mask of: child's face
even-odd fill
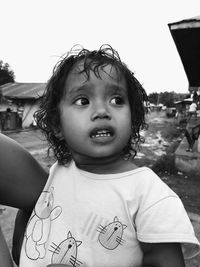
[[[123,76],[119,77],[116,70],[109,65],[100,70],[99,71],[101,78],[97,78],[92,70],[88,80],[85,73],[79,74],[78,72],[83,69],[83,65],[80,61],[69,74],[66,80],[64,96],[59,105],[60,114],[61,130],[62,135],[66,141],[74,159],[78,163],[85,162],[85,160],[91,161],[97,159],[111,158],[121,153],[123,149],[126,145],[130,137],[131,131],[131,114],[126,84],[125,80]]]

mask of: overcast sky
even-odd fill
[[[98,49],[102,44],[106,43],[112,45],[119,53],[121,58],[129,67],[133,71],[148,93],[155,92],[174,91],[180,93],[187,93],[188,89],[188,81],[185,73],[178,53],[167,24],[200,15],[200,0],[0,0],[0,17],[1,21],[0,40],[0,59],[8,63],[15,74],[16,82],[46,82],[51,75],[53,67],[58,60],[60,56],[67,52],[74,44],[80,44],[89,49]]]

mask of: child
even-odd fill
[[[146,167],[138,168],[129,159],[135,155],[135,148],[141,139],[140,129],[145,127],[145,118],[143,102],[147,99],[145,91],[129,69],[120,59],[116,51],[109,46],[103,46],[97,51],[90,51],[85,49],[72,51],[57,65],[47,85],[46,91],[43,97],[40,109],[36,114],[37,125],[43,130],[58,161],[51,168],[48,180],[36,204],[27,226],[20,257],[20,267],[40,267],[52,264],[66,264],[78,267],[123,267],[155,266],[164,267],[184,267],[183,252],[186,258],[193,256],[199,252],[199,243],[194,234],[193,229],[185,210],[178,196],[160,180],[155,173]]]

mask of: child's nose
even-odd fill
[[[109,111],[108,110],[105,105],[95,105],[94,109],[91,116],[91,120],[93,121],[97,119],[105,119],[109,120],[111,119],[111,115]]]

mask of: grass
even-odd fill
[[[166,172],[164,173],[172,174],[176,174],[178,172],[176,167],[175,164],[175,159],[174,154],[165,154],[167,155],[163,155],[153,164],[152,169],[157,173]]]
[[[160,156],[158,159],[153,165],[152,168],[157,174],[166,173],[170,175],[176,174],[181,171],[178,171],[175,165],[175,152],[179,145],[179,141],[183,140],[186,124],[187,123],[183,123],[179,124],[175,119],[170,119],[172,120],[165,121],[165,126],[164,130],[161,131],[162,138],[166,140],[171,144],[168,148],[165,155]],[[182,172],[184,176],[185,175],[189,178],[194,179],[198,179],[199,181],[199,176],[197,175],[195,171],[190,171],[190,174]]]
[[[176,119],[172,118],[171,120],[166,120],[164,130],[162,127],[161,134],[163,139],[168,141],[171,145],[168,148],[165,155],[163,155],[153,164],[152,169],[157,173],[166,172],[164,173],[172,174],[176,174],[178,171],[175,165],[175,154],[174,154],[176,150],[179,145],[179,141],[182,140],[184,133],[185,129],[185,125],[181,125],[181,126],[177,123]]]

